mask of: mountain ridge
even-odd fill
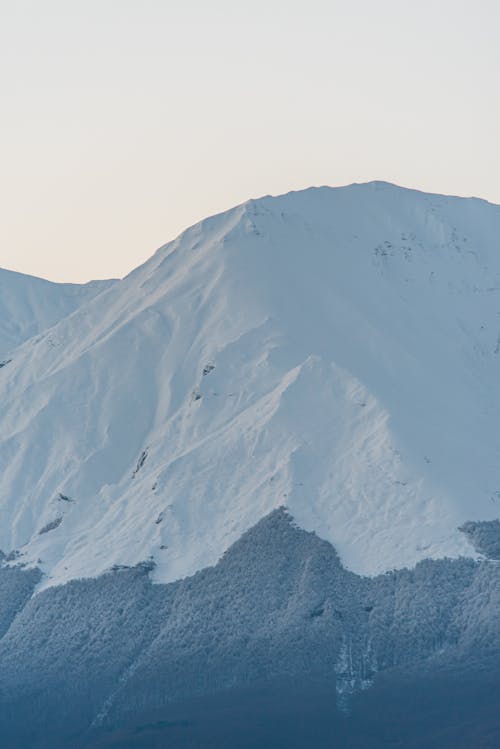
[[[39,334],[73,312],[81,305],[112,284],[114,280],[92,281],[85,284],[57,283],[11,270],[0,268],[0,359],[30,338]]]

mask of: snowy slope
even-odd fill
[[[320,188],[252,201],[194,226],[118,284],[113,285],[42,336],[19,347],[0,373],[0,549],[18,549],[27,563],[41,561],[47,584],[100,573],[114,564],[131,564],[154,557],[156,580],[174,580],[215,562],[241,534],[274,508],[285,504],[299,525],[333,542],[346,566],[365,575],[414,563],[422,558],[475,553],[457,527],[467,520],[498,518],[500,511],[500,398],[500,208],[483,201],[428,195],[379,182],[342,188]]]
[[[42,279],[11,271],[0,269],[0,361],[4,361],[10,351],[28,339],[52,326],[112,283],[108,281],[95,281],[84,285],[72,284],[57,284]]]

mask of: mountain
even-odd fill
[[[491,736],[485,737],[478,704],[494,714],[500,702],[490,688],[499,659],[500,466],[498,456],[500,357],[500,207],[480,200],[432,195],[377,182],[340,188],[319,188],[251,201],[194,225],[122,281],[74,290],[12,277],[2,330],[12,330],[13,315],[26,320],[0,371],[0,547],[3,551],[0,584],[4,606],[0,626],[0,726],[15,746],[70,746],[97,745],[148,746],[244,746],[245,726],[259,724],[264,692],[286,725],[292,716],[286,705],[308,706],[300,727],[294,722],[271,737],[250,737],[248,746],[331,746],[332,731],[339,746],[384,746],[384,730],[375,717],[405,693],[410,703],[424,693],[436,696],[448,734],[439,747],[458,746],[465,735],[444,698],[465,672],[458,701],[476,711],[467,717],[468,746],[496,746],[500,727],[488,718]],[[397,721],[398,736],[413,731],[413,744],[393,737],[394,746],[431,746],[440,718],[432,712],[410,727],[403,707]],[[223,738],[217,725],[234,719],[239,726]]]
[[[9,352],[30,338],[39,334],[70,314],[82,304],[91,299],[110,285],[113,281],[94,281],[83,285],[73,284],[57,284],[42,279],[11,271],[0,269],[0,358],[3,362],[8,356]]]
[[[270,511],[284,504],[299,525],[332,542],[347,567],[360,574],[374,574],[429,558],[474,554],[467,536],[457,530],[464,522],[497,518],[500,504],[497,426],[499,420],[500,336],[500,208],[485,202],[428,195],[379,183],[337,189],[321,188],[247,203],[197,225],[160,250],[141,267],[14,352],[0,376],[0,446],[1,550],[17,550],[30,565],[40,560],[47,584],[100,574],[115,564],[131,565],[154,557],[156,581],[172,581],[215,563],[232,543]]]

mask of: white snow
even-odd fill
[[[47,329],[72,312],[79,306],[110,285],[113,281],[95,281],[84,285],[72,284],[58,284],[34,277],[0,268],[0,362],[5,360],[10,351],[25,341]]]
[[[26,342],[11,354],[12,362],[0,370],[0,549],[19,549],[26,563],[41,561],[48,585],[83,576],[94,576],[116,564],[132,564],[154,557],[156,581],[172,581],[214,563],[241,534],[274,508],[285,504],[299,525],[333,542],[348,568],[369,575],[415,563],[425,557],[475,555],[458,526],[466,520],[497,518],[500,512],[500,207],[479,200],[427,195],[381,182],[338,188],[320,188],[252,201],[192,227],[121,282],[115,283],[41,335]],[[39,530],[60,518],[59,526],[40,535]]]

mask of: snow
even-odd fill
[[[0,361],[5,361],[10,351],[35,335],[52,326],[112,283],[112,281],[95,281],[84,285],[72,284],[59,284],[0,268]]]
[[[229,546],[269,511],[285,504],[299,526],[333,542],[347,568],[367,576],[413,564],[426,557],[476,555],[459,526],[469,520],[490,520],[500,515],[499,411],[500,353],[500,207],[479,200],[429,195],[380,182],[339,188],[320,188],[254,200],[193,226],[123,280],[110,285],[59,322],[8,354],[13,360],[0,370],[0,550],[18,549],[28,565],[41,560],[46,586],[100,573],[116,564],[130,565],[153,557],[155,581],[173,581],[215,563]],[[62,518],[57,527],[39,532]]]

